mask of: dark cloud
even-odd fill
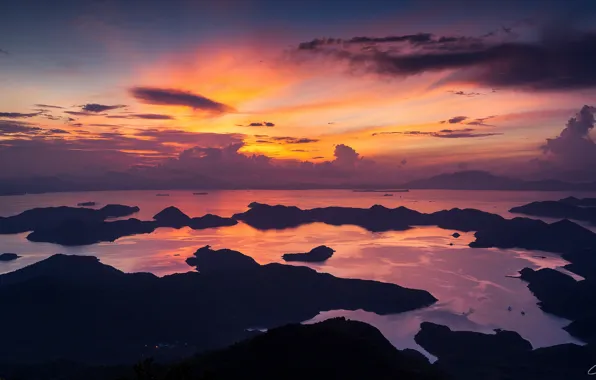
[[[62,129],[49,129],[48,131],[55,134],[69,134],[71,133],[67,131]]]
[[[262,126],[269,127],[274,127],[275,125],[274,123],[270,122],[253,122],[249,124],[246,126],[253,127],[264,127]]]
[[[270,136],[266,135],[254,135],[254,137],[259,138],[266,138]]]
[[[79,116],[96,116],[101,114],[93,113],[95,112],[81,111],[65,111],[63,112],[70,115]]]
[[[223,113],[236,112],[233,108],[229,106],[207,98],[203,96],[186,91],[148,87],[134,87],[129,91],[136,99],[144,103],[159,105],[186,106],[195,109],[216,113]]]
[[[0,120],[0,136],[12,138],[25,138],[29,139],[38,137],[44,139],[54,135],[71,134],[67,131],[62,129],[44,129],[32,123],[10,120]],[[2,143],[6,144],[10,144],[11,140],[2,140]]]
[[[430,33],[419,33],[399,36],[373,37],[354,37],[350,39],[330,38],[326,38],[314,39],[310,41],[301,43],[297,46],[299,50],[313,50],[328,47],[340,46],[345,47],[350,47],[356,45],[396,44],[397,43],[407,43],[414,46],[420,46],[440,44],[445,45],[473,41],[477,43],[481,40],[477,38],[454,36],[445,36],[437,37]]]
[[[437,133],[432,135],[433,137],[444,138],[475,138],[488,137],[502,135],[502,133],[480,133],[464,132],[460,132],[454,131],[450,133]]]
[[[293,149],[290,151],[295,152],[309,152],[309,150],[299,149]]]
[[[37,104],[33,105],[36,107],[45,108],[64,109],[64,107],[52,105],[42,104]]]
[[[9,55],[8,51],[1,49],[0,50],[0,54]]]
[[[502,135],[502,133],[489,132],[483,133],[476,133],[474,129],[470,128],[466,128],[462,129],[444,129],[437,132],[415,131],[399,131],[377,132],[372,134],[372,136],[387,135],[394,135],[394,134],[410,136],[428,136],[438,138],[473,138],[488,137],[493,136]]]
[[[596,162],[596,145],[590,138],[589,133],[594,127],[595,120],[594,115],[596,108],[591,106],[585,105],[576,116],[569,119],[565,127],[561,132],[558,137],[546,140],[546,144],[542,148],[544,152],[551,155],[555,160],[569,169],[574,170],[588,170],[592,172],[596,172],[594,165]]]
[[[311,159],[324,159],[324,156],[316,156]]]
[[[88,124],[88,126],[103,127],[121,127],[124,125],[114,124],[103,124],[99,123],[101,124]]]
[[[199,147],[225,147],[234,144],[242,143],[245,135],[241,134],[231,133],[191,132],[181,130],[165,129],[147,129],[136,133],[135,136],[144,137],[148,137],[155,141],[162,143],[171,142]]]
[[[470,128],[466,128],[464,129],[456,130],[448,129],[444,129],[439,131],[439,133],[448,133],[467,132],[471,132],[475,130]]]
[[[302,144],[318,142],[320,140],[316,139],[304,138],[289,137],[285,136],[286,137],[281,137],[277,136],[279,137],[271,137],[271,140],[282,143],[291,144]]]
[[[460,123],[469,118],[466,116],[456,116],[447,120],[449,124],[455,124]]]
[[[474,119],[473,121],[470,121],[466,123],[467,125],[482,126],[493,126],[495,125],[485,123],[485,121],[496,117],[497,116],[489,116],[487,117]]]
[[[28,123],[9,120],[0,120],[0,136],[4,136],[16,134],[37,134],[43,131],[43,129],[33,124]]]
[[[22,118],[29,118],[37,116],[41,114],[41,112],[29,113],[8,112],[0,112],[0,117],[5,118],[13,119]]]
[[[335,158],[334,163],[340,166],[345,168],[347,167],[352,168],[362,159],[358,153],[351,147],[344,144],[339,144],[335,146],[334,153]]]
[[[483,95],[482,93],[474,92],[467,92],[463,91],[459,90],[461,91],[448,91],[451,93],[455,95],[461,96],[472,97]]]
[[[82,110],[88,112],[99,113],[103,112],[122,108],[126,107],[126,105],[105,105],[93,103],[89,103],[82,106],[81,107]]]
[[[116,119],[135,119],[156,120],[175,120],[175,117],[171,116],[172,115],[160,114],[131,114],[127,115],[112,115],[106,116],[107,118]]]
[[[366,51],[354,51],[337,44],[330,49],[301,49],[316,53],[322,53],[335,58],[348,61],[353,65],[365,71],[392,76],[407,76],[437,71],[456,70],[445,82],[470,82],[489,87],[511,87],[527,90],[569,90],[596,87],[596,33],[567,30],[557,30],[543,33],[540,40],[533,42],[492,42],[472,38],[466,44],[461,37],[457,42],[451,39],[437,40],[431,44],[426,44],[426,48],[407,51],[392,49],[374,49]]]

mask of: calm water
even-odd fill
[[[334,227],[323,224],[313,224],[280,231],[258,231],[240,222],[237,226],[197,231],[189,229],[158,229],[154,234],[125,237],[114,242],[82,247],[63,247],[51,244],[27,242],[25,234],[0,236],[0,252],[14,252],[24,256],[12,263],[0,263],[0,274],[31,264],[56,253],[91,255],[99,257],[102,262],[128,272],[148,271],[159,275],[192,270],[183,261],[198,248],[209,243],[214,249],[227,248],[238,250],[253,257],[260,263],[280,262],[282,253],[307,251],[315,246],[325,244],[337,250],[334,256],[323,264],[308,265],[319,271],[331,273],[338,276],[379,280],[427,290],[440,300],[433,307],[397,315],[381,316],[361,311],[332,311],[319,314],[315,321],[338,315],[343,315],[368,322],[378,327],[396,346],[418,348],[412,340],[422,320],[448,325],[455,330],[470,330],[486,332],[499,328],[517,331],[536,347],[574,341],[562,328],[568,321],[543,313],[536,305],[536,300],[521,280],[509,277],[524,267],[539,268],[543,267],[558,268],[567,263],[555,254],[519,250],[473,249],[466,246],[473,238],[473,233],[463,234],[458,240],[450,236],[454,231],[430,227],[415,228],[407,231],[372,233],[355,226]],[[191,191],[168,191],[169,197],[156,197],[154,191],[66,193],[0,197],[0,216],[13,215],[33,207],[72,205],[85,201],[96,201],[99,207],[111,203],[140,206],[141,210],[135,217],[147,220],[167,206],[176,206],[190,216],[200,216],[206,213],[228,216],[245,210],[250,202],[293,205],[303,208],[334,206],[369,207],[376,204],[392,207],[403,206],[423,212],[454,208],[475,208],[511,218],[508,208],[537,200],[553,200],[572,195],[580,197],[595,197],[594,193],[549,192],[457,191],[420,190],[384,197],[382,193],[357,193],[341,190],[315,190],[311,191],[213,191],[206,195],[194,196]],[[509,305],[514,311],[506,311]]]

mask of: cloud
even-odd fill
[[[469,118],[466,116],[455,116],[455,117],[448,119],[448,123],[453,124],[460,123]]]
[[[409,136],[426,136],[438,138],[476,138],[487,137],[501,135],[503,134],[494,132],[476,133],[475,129],[469,128],[465,128],[463,129],[445,129],[438,131],[434,132],[420,131],[397,131],[377,132],[372,134],[372,136],[387,135],[393,135],[395,134]]]
[[[1,49],[0,50],[0,54],[9,55],[8,51]]]
[[[457,91],[456,91],[450,90],[452,91],[447,91],[455,95],[461,96],[472,97],[484,95],[482,93],[474,92]]]
[[[184,106],[199,110],[215,113],[226,113],[235,112],[234,108],[197,94],[191,92],[172,89],[167,89],[148,87],[135,87],[129,90],[133,97],[144,103],[158,105]]]
[[[352,147],[343,144],[339,144],[335,146],[334,153],[335,161],[334,159],[333,163],[342,167],[349,167],[353,168],[362,158],[360,156]]]
[[[489,116],[487,117],[474,119],[473,121],[470,121],[466,123],[467,125],[480,126],[493,126],[495,125],[485,123],[485,121],[496,117],[497,116]]]
[[[52,105],[42,104],[34,104],[35,107],[46,108],[63,109],[64,109],[64,107]]]
[[[270,122],[253,122],[249,124],[246,126],[253,127],[264,127],[262,126],[269,127],[274,127],[275,125],[274,123]]]
[[[373,37],[354,37],[350,39],[330,38],[319,38],[306,42],[300,43],[297,50],[313,50],[328,47],[340,46],[345,47],[350,47],[356,45],[369,45],[386,44],[407,43],[411,45],[418,46],[441,44],[443,45],[473,41],[477,42],[481,40],[477,38],[454,36],[447,36],[437,37],[430,33],[419,33],[399,36]]]
[[[98,114],[94,112],[82,111],[65,111],[63,112],[70,115],[79,116],[97,116]]]
[[[569,169],[576,170],[587,170],[592,172],[596,172],[594,165],[596,161],[596,145],[590,138],[589,133],[594,127],[595,120],[594,115],[596,108],[588,105],[584,105],[577,115],[569,119],[565,127],[557,137],[546,140],[546,144],[542,146],[544,153],[548,154],[557,162]]]
[[[160,114],[132,114],[128,115],[112,115],[106,116],[107,118],[116,119],[135,119],[156,120],[175,120],[175,117],[171,116],[172,115]]]
[[[0,120],[0,136],[4,136],[16,134],[37,134],[41,132],[42,128],[33,125],[33,124],[15,121],[7,120]]]
[[[200,132],[190,132],[179,130],[147,129],[149,130],[143,130],[135,134],[135,136],[149,138],[160,143],[171,142],[203,148],[208,147],[213,147],[218,148],[236,144],[242,143],[246,135],[234,133],[222,133]]]
[[[88,112],[99,113],[103,112],[122,108],[126,107],[126,105],[103,105],[94,103],[90,103],[82,106],[81,107],[82,110]]]
[[[285,136],[286,137],[271,137],[271,140],[276,141],[283,143],[290,144],[304,144],[317,142],[320,140],[316,139],[304,138],[289,137]]]
[[[97,124],[88,124],[88,126],[103,127],[121,127],[124,125],[114,124],[104,124],[101,123]]]
[[[41,112],[29,113],[8,112],[0,112],[0,117],[5,118],[13,119],[22,118],[29,118],[37,116],[41,114]]]
[[[68,131],[61,129],[45,129],[31,123],[11,120],[0,120],[0,137],[17,138],[24,138],[29,139],[38,137],[44,139],[54,135],[69,134]],[[9,145],[12,140],[3,140],[0,141],[4,145]]]
[[[539,40],[531,42],[492,42],[482,38],[436,39],[431,43],[425,43],[423,49],[395,49],[378,47],[374,49],[355,51],[341,44],[315,43],[315,48],[309,49],[300,48],[312,54],[321,54],[351,63],[355,67],[365,71],[390,76],[408,76],[431,72],[450,70],[455,72],[443,81],[471,83],[489,87],[509,87],[532,91],[565,90],[592,88],[596,87],[596,33],[570,30],[545,31]]]

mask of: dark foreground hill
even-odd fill
[[[94,257],[57,255],[17,271],[0,276],[0,324],[2,331],[0,349],[0,367],[4,364],[69,360],[87,363],[127,363],[146,356],[156,356],[168,359],[185,357],[195,352],[222,347],[252,335],[251,328],[269,328],[310,319],[322,311],[342,309],[351,310],[362,309],[380,314],[397,313],[432,305],[437,300],[426,291],[404,288],[394,284],[363,280],[339,278],[304,267],[276,264],[260,265],[251,258],[233,250],[213,250],[204,246],[188,261],[200,271],[167,276],[160,278],[148,273],[127,274],[101,263]],[[169,350],[155,349],[164,346]]]

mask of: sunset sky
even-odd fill
[[[410,1],[149,0],[114,0],[70,1],[20,0],[0,5],[0,177],[88,176],[111,172],[141,173],[150,176],[193,174],[230,181],[239,177],[249,184],[274,175],[315,183],[347,178],[408,180],[440,173],[471,169],[531,178],[596,179],[596,147],[591,139],[596,101],[596,29],[596,4],[592,0]]]

